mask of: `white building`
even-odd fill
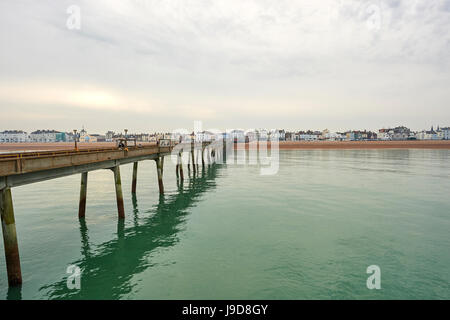
[[[211,141],[215,139],[215,134],[209,131],[203,131],[201,132],[197,132],[195,136],[195,140],[196,142],[200,142]]]
[[[319,135],[312,133],[307,133],[301,132],[299,135],[299,139],[302,140],[310,141],[314,141],[318,140],[319,136]]]
[[[439,128],[437,131],[438,139],[446,140],[450,140],[450,127],[446,127],[444,128]]]
[[[285,130],[273,129],[271,130],[270,130],[268,134],[269,134],[269,140],[274,141],[278,140],[279,141],[285,141]]]
[[[2,132],[0,132],[0,143],[14,143],[27,142],[29,141],[29,137],[27,133],[21,130],[6,130]]]
[[[391,129],[379,129],[377,135],[378,140],[382,140],[386,141],[388,140],[392,140],[393,134],[393,130]]]
[[[230,132],[229,133],[230,138],[234,141],[239,142],[245,142],[245,132],[243,130],[239,130],[235,129],[237,130],[233,130]]]
[[[340,133],[336,132],[329,132],[331,133],[327,133],[324,137],[324,139],[332,141],[340,141],[345,140],[346,136]]]
[[[56,137],[59,132],[54,130],[39,130],[32,132],[30,135],[30,140],[33,142],[56,142],[57,138]]]
[[[246,139],[248,142],[257,141],[258,139],[258,134],[256,130],[248,130],[245,132],[246,138]]]
[[[268,139],[268,134],[266,129],[258,129],[257,131],[256,129],[257,137],[258,141],[267,141]]]
[[[417,133],[416,138],[419,140],[439,140],[438,133],[435,131],[434,130],[432,126],[430,131],[428,131],[424,130],[420,132]]]
[[[80,132],[78,137],[78,141],[81,142],[95,143],[101,141],[106,141],[106,133],[105,135],[93,134],[88,134],[86,130],[83,128]]]
[[[114,137],[114,132],[112,131],[108,131],[107,133],[106,131],[105,137],[105,141],[108,142],[112,142]]]

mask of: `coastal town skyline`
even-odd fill
[[[267,128],[241,129],[229,129],[221,131],[217,131],[217,129],[205,129],[203,128],[191,131],[187,130],[140,132],[127,129],[117,131],[109,130],[103,134],[88,132],[83,125],[82,130],[60,131],[52,129],[36,130],[29,133],[23,130],[0,130],[0,143],[44,142],[72,142],[76,140],[80,142],[112,142],[116,139],[126,137],[135,139],[142,142],[155,142],[160,139],[170,139],[179,140],[180,137],[187,137],[194,133],[197,139],[209,141],[215,137],[224,134],[239,141],[270,140],[270,137],[276,135],[278,141],[316,141],[320,140],[343,141],[382,140],[386,141],[393,140],[450,140],[450,126],[433,126],[428,130],[422,130],[416,131],[404,126],[399,126],[387,128],[382,128],[373,131],[365,129],[361,130],[329,131],[329,129],[317,130],[310,129],[306,130],[266,129]]]

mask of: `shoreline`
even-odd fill
[[[279,150],[325,149],[446,149],[450,150],[450,140],[411,140],[407,141],[279,141]],[[0,143],[0,153],[14,152],[39,151],[73,150],[74,142],[58,142],[56,143]],[[95,143],[78,143],[78,149],[91,149],[112,148],[116,147],[114,142],[97,142]],[[253,143],[245,143],[245,149],[254,148]],[[155,142],[141,142],[140,145],[155,145]],[[270,149],[270,143],[267,147]]]
[[[323,150],[334,150],[361,149],[445,149],[450,150],[450,140],[412,140],[408,141],[279,141],[279,150],[310,150],[314,149]],[[255,149],[257,144],[253,145],[251,143],[245,143],[245,149]],[[269,149],[272,147],[268,143],[267,148]],[[239,143],[241,146],[243,143]]]
[[[450,149],[450,140],[409,140],[407,141],[280,141],[279,145],[279,149],[287,150],[310,149]]]

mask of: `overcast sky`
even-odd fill
[[[266,128],[343,130],[350,129],[374,129],[404,124],[414,129],[423,129],[433,125],[450,126],[450,1],[428,0],[339,1],[229,0],[202,1],[198,0],[141,0],[37,1],[1,0],[0,5],[0,129],[54,129],[67,131],[84,126],[90,133],[127,128],[132,132],[149,132],[193,127],[193,120],[202,120],[204,128]],[[69,29],[67,9],[72,5],[78,6],[81,11],[81,29]]]

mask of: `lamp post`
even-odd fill
[[[77,130],[75,129],[73,130],[74,134],[75,148],[76,151],[78,151],[77,142]]]

